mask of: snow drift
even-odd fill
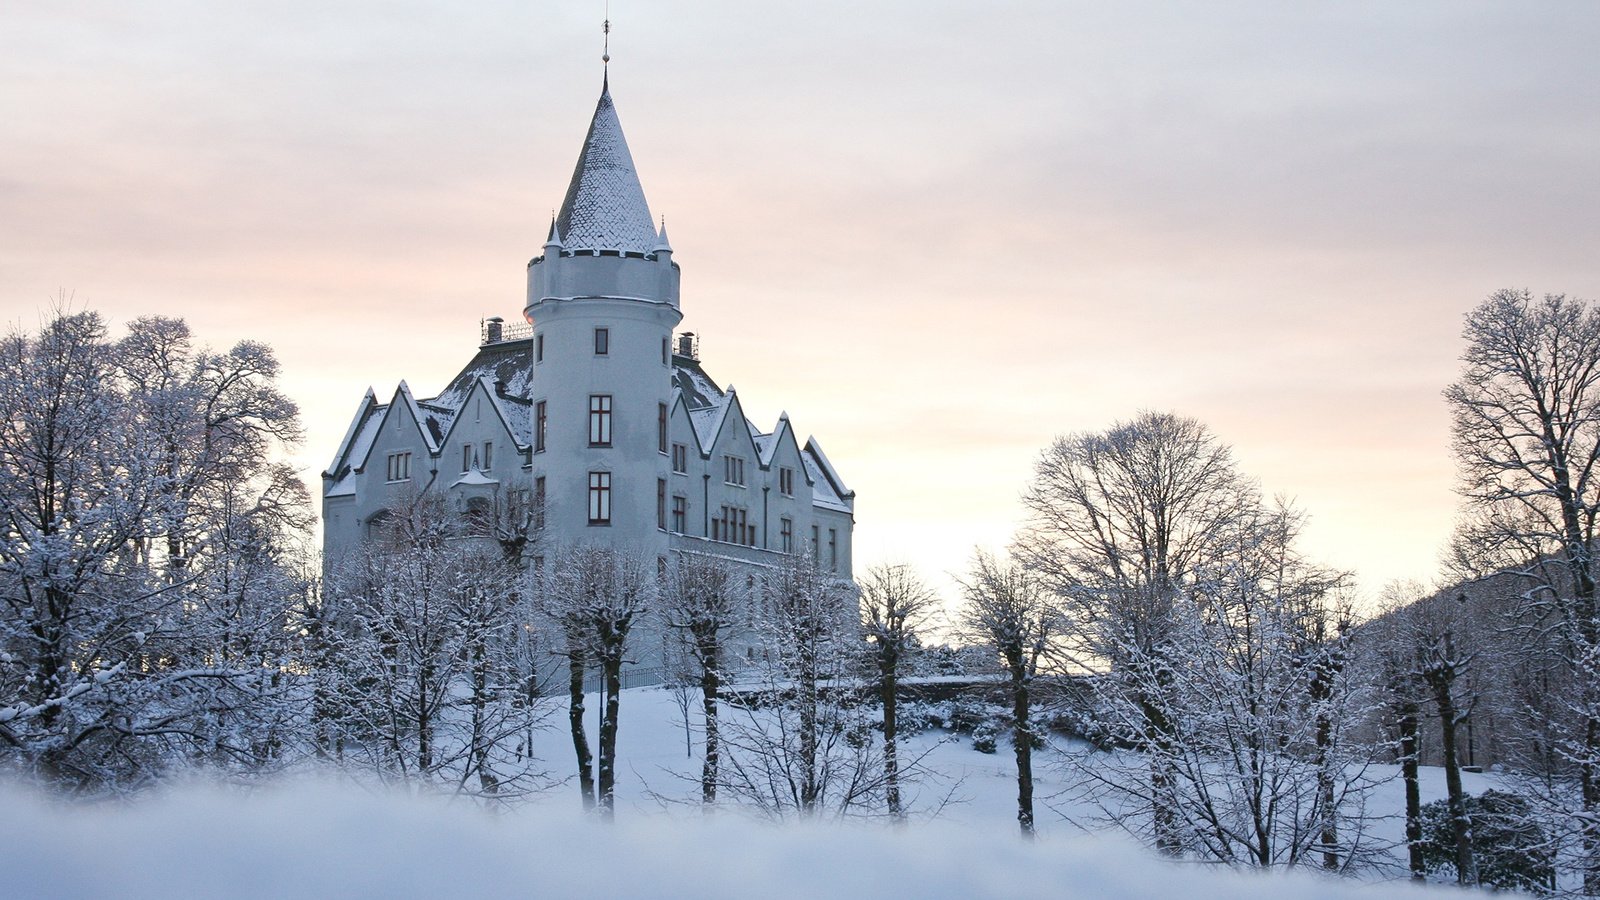
[[[1423,896],[1433,892],[1402,884],[1364,885],[1302,873],[1254,875],[1161,862],[1128,843],[1091,837],[1053,838],[1026,844],[1012,832],[994,833],[934,822],[895,830],[879,826],[768,827],[731,814],[709,818],[681,811],[626,818],[612,827],[540,806],[495,815],[445,800],[370,793],[347,783],[302,782],[250,793],[194,785],[128,805],[70,805],[12,786],[0,790],[0,896],[40,898],[121,897],[552,897],[613,896],[705,898],[877,896],[1138,898],[1168,896],[1219,900]]]

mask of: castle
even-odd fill
[[[540,547],[597,543],[658,559],[664,568],[675,554],[712,554],[759,572],[788,554],[811,553],[820,569],[851,578],[854,498],[814,438],[801,443],[786,414],[764,433],[746,417],[734,389],[718,387],[701,364],[695,335],[680,333],[680,270],[664,228],[655,226],[606,79],[565,197],[540,254],[528,263],[524,326],[493,317],[482,323],[478,353],[436,396],[417,398],[404,381],[385,404],[369,388],[322,480],[325,559],[334,562],[372,537],[391,506],[426,492],[439,492],[448,508],[465,517],[510,507],[531,509]]]

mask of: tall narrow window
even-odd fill
[[[685,444],[681,443],[673,443],[671,450],[672,472],[680,474],[687,474],[687,449]]]
[[[593,525],[609,525],[611,521],[611,501],[612,479],[610,472],[589,472],[588,477],[588,524]]]
[[[821,550],[820,543],[820,531],[819,526],[813,525],[811,529],[811,552],[814,557],[819,554]]]
[[[829,528],[829,550],[830,570],[837,571],[838,566],[837,541],[837,529]]]
[[[464,474],[471,469],[472,459],[472,446],[469,444],[464,444],[462,448],[463,453],[461,470]]]
[[[542,362],[544,354],[544,335],[542,333],[535,335],[535,359],[536,363]]]
[[[672,531],[685,534],[687,518],[687,498],[683,496],[674,496],[672,500]]]
[[[793,520],[786,517],[780,520],[780,528],[781,550],[785,553],[793,553]]]
[[[610,447],[612,442],[611,430],[612,420],[612,395],[589,395],[589,445],[595,447]]]
[[[657,512],[657,527],[664,530],[667,526],[667,481],[663,479],[658,479],[656,502]]]
[[[744,467],[744,460],[739,457],[729,455],[724,457],[725,463],[725,483],[741,486],[745,486]]]
[[[535,478],[531,513],[533,525],[536,530],[541,530],[545,527],[546,505],[547,500],[546,487],[546,477],[541,475]]]
[[[670,365],[669,346],[669,338],[663,338],[661,342],[661,359],[663,365]]]
[[[779,485],[780,493],[785,496],[793,496],[794,492],[794,469],[786,467],[780,467],[779,472]]]
[[[492,442],[484,442],[482,449],[481,469],[488,472],[492,467],[493,447]]]
[[[663,454],[668,453],[668,406],[664,403],[658,403],[658,451]]]
[[[547,426],[547,403],[543,400],[538,400],[535,405],[535,421],[534,448],[535,452],[543,452],[546,448]]]
[[[598,327],[594,329],[594,351],[595,355],[609,355],[609,329],[604,327]]]

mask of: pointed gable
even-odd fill
[[[612,250],[644,254],[652,251],[658,241],[658,235],[607,85],[602,92],[565,198],[552,231],[566,250]]]

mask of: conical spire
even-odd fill
[[[614,250],[643,253],[652,251],[658,236],[610,94],[607,79],[556,223],[556,230],[567,250]]]

